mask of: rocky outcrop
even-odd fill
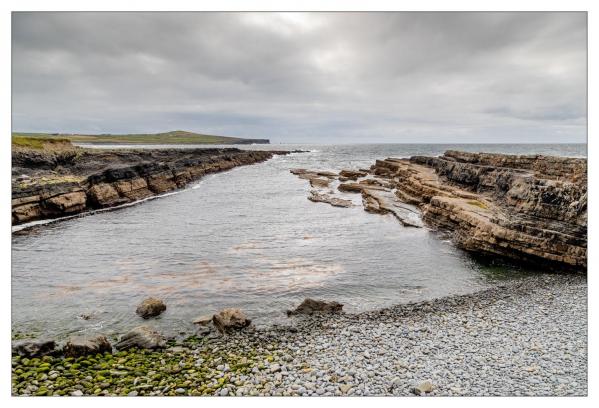
[[[424,222],[432,228],[450,231],[456,244],[466,250],[487,255],[504,257],[537,265],[555,267],[561,269],[585,270],[587,263],[587,191],[586,159],[539,156],[521,156],[494,154],[482,154],[448,151],[445,155],[438,157],[415,156],[410,159],[389,159],[377,161],[370,171],[388,179],[396,188],[395,195],[404,202],[419,205]]]
[[[92,337],[85,336],[70,338],[63,348],[63,352],[66,357],[73,357],[75,358],[87,355],[94,355],[100,353],[112,353],[112,346],[105,336],[100,335]]]
[[[344,305],[334,301],[330,302],[315,300],[310,298],[306,298],[296,309],[287,311],[287,315],[289,316],[301,314],[306,315],[311,315],[317,313],[338,313],[342,311],[343,306]]]
[[[404,226],[419,227],[424,224],[433,229],[449,232],[457,246],[474,253],[505,258],[551,268],[582,271],[587,267],[587,159],[535,155],[528,156],[448,151],[440,157],[416,156],[409,159],[390,158],[376,161],[370,169],[344,170],[339,173],[337,190],[346,196],[350,193],[361,193],[363,208],[368,212],[394,215]],[[315,201],[332,202],[343,198],[311,190],[310,200]],[[318,171],[304,170],[299,176],[307,178]]]
[[[222,333],[226,333],[237,330],[241,330],[247,327],[251,324],[251,320],[247,318],[244,312],[239,309],[233,308],[230,308],[219,311],[217,314],[214,314],[212,320],[215,327]]]
[[[122,336],[119,342],[114,346],[118,350],[124,350],[135,347],[146,349],[161,349],[166,347],[166,340],[162,334],[151,327],[145,326],[139,326]]]
[[[182,188],[206,174],[224,171],[235,167],[264,161],[276,154],[289,153],[280,151],[244,151],[233,148],[222,149],[208,148],[207,149],[111,150],[78,149],[71,151],[41,151],[13,150],[12,221],[13,225],[44,219],[56,218],[123,204]]]

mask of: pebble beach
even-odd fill
[[[250,329],[223,337],[214,331],[204,336],[194,336],[178,342],[171,341],[167,350],[155,351],[134,349],[77,358],[50,357],[30,358],[12,356],[12,395],[176,395],[243,396],[273,395],[284,396],[580,396],[587,395],[587,281],[584,275],[541,275],[510,282],[468,295],[452,296],[424,302],[405,304],[366,313],[291,317],[287,326],[275,326],[265,329]]]

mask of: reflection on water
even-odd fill
[[[531,272],[524,269],[495,265],[487,265],[454,248],[451,243],[425,229],[403,228],[394,217],[366,213],[359,207],[344,209],[307,201],[308,183],[290,174],[288,169],[298,167],[336,170],[369,166],[376,158],[420,154],[439,154],[452,146],[422,145],[357,145],[351,146],[298,146],[313,152],[276,157],[268,162],[206,177],[198,184],[177,194],[116,210],[35,227],[13,234],[12,305],[12,322],[14,330],[39,332],[61,337],[78,332],[119,333],[143,322],[134,312],[136,305],[147,295],[164,299],[169,309],[153,323],[171,334],[193,330],[192,318],[226,307],[241,307],[260,325],[287,319],[284,312],[307,296],[340,301],[350,313],[398,303],[472,291],[498,281]],[[494,146],[468,146],[469,150],[578,155],[585,155],[585,146]],[[270,146],[244,146],[250,148],[264,149]]]

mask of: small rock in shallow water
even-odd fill
[[[76,390],[71,393],[71,396],[83,396],[83,392],[80,390]]]
[[[137,308],[135,312],[143,318],[146,319],[160,315],[164,311],[166,310],[166,306],[163,301],[155,298],[146,298]]]

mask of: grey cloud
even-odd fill
[[[13,129],[23,131],[104,132],[132,132],[159,131],[182,128],[202,132],[251,137],[267,137],[284,142],[584,142],[586,137],[586,42],[587,24],[586,13],[119,13],[13,13]]]

